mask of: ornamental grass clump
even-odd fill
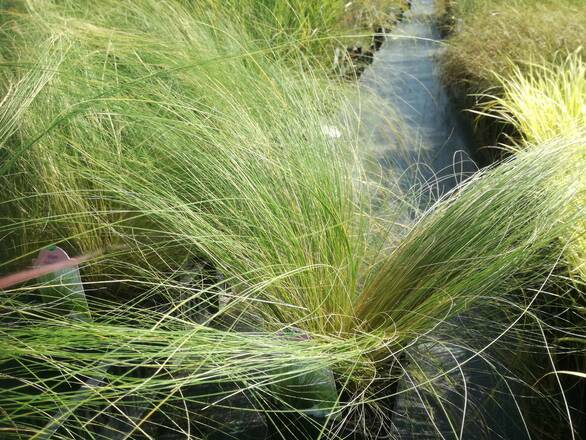
[[[104,2],[97,6],[78,2],[28,1],[3,16],[1,139],[1,201],[2,271],[29,264],[40,248],[56,242],[71,255],[102,252],[79,268],[84,289],[75,285],[76,305],[87,304],[87,310],[65,313],[71,305],[63,278],[18,285],[3,290],[0,297],[0,429],[7,438],[67,438],[204,437],[222,432],[237,436],[234,420],[247,419],[262,426],[285,417],[299,417],[325,438],[340,438],[347,429],[373,437],[372,426],[390,425],[387,412],[405,348],[478,301],[530,290],[537,297],[557,266],[564,248],[557,238],[566,235],[576,217],[576,191],[567,183],[581,171],[567,165],[583,144],[554,140],[524,152],[497,168],[484,170],[422,213],[415,212],[397,186],[375,185],[365,166],[351,88],[329,78],[318,66],[309,71],[302,48],[271,48],[220,7],[208,10],[193,4],[144,0],[139,2]],[[292,438],[291,424],[276,424],[282,438]],[[305,398],[297,384],[325,390]],[[398,224],[407,214],[418,217],[413,224]],[[336,137],[323,127],[339,127]],[[45,294],[52,286],[64,295]]]
[[[2,395],[3,423],[8,433],[45,432],[56,410],[60,414],[58,431],[76,435],[103,429],[103,416],[125,433],[156,432],[164,426],[184,436],[187,431],[202,432],[215,426],[202,411],[216,406],[259,412],[271,419],[284,411],[304,413],[298,407],[282,405],[275,414],[274,405],[290,400],[274,392],[274,384],[327,369],[334,372],[339,389],[336,399],[324,400],[320,407],[328,416],[320,424],[324,437],[336,438],[344,421],[356,429],[356,418],[364,417],[364,407],[380,408],[373,413],[382,413],[388,385],[400,372],[388,368],[408,345],[483,297],[497,297],[525,289],[536,298],[558,264],[562,250],[556,238],[567,231],[572,218],[560,218],[577,196],[558,176],[577,147],[554,143],[521,153],[517,158],[475,178],[424,215],[401,242],[376,265],[358,271],[359,287],[338,299],[340,278],[352,281],[345,269],[346,261],[333,259],[332,254],[320,253],[315,241],[305,242],[304,252],[313,251],[316,261],[295,271],[283,264],[284,254],[272,265],[273,251],[265,249],[266,242],[239,238],[230,217],[199,212],[173,211],[166,205],[171,192],[155,200],[152,192],[134,196],[132,210],[141,211],[148,200],[155,224],[162,214],[160,234],[181,244],[185,241],[212,260],[230,244],[234,255],[221,266],[230,287],[217,291],[224,305],[202,322],[192,312],[205,292],[153,271],[142,286],[151,299],[163,293],[168,300],[147,308],[142,304],[117,304],[89,294],[92,322],[77,322],[55,314],[26,294],[35,292],[34,285],[3,292],[4,315],[2,358],[6,384]],[[272,223],[261,217],[247,222],[266,233],[288,220],[284,218]],[[290,339],[279,334],[292,325],[308,337]],[[259,258],[247,272],[241,257],[254,252]],[[252,408],[230,398],[237,395],[255,403]],[[89,378],[96,382],[92,387],[82,386]],[[354,255],[346,250],[345,256],[350,262]],[[293,252],[299,241],[288,244]],[[210,227],[218,229],[207,239]],[[178,212],[174,223],[169,212]],[[265,203],[259,198],[248,203]]]
[[[493,117],[514,128],[522,139],[512,140],[507,148],[513,151],[529,148],[554,138],[567,138],[569,143],[581,138],[582,146],[569,161],[586,170],[586,143],[584,139],[586,127],[586,65],[584,61],[582,51],[578,51],[565,56],[560,53],[554,62],[528,63],[523,67],[512,66],[510,74],[505,75],[495,74],[500,90],[498,95],[484,95],[485,101],[479,115]],[[583,216],[578,219],[570,240],[572,244],[568,246],[568,254],[573,273],[586,279],[586,223]],[[573,209],[580,211],[586,202],[586,178],[583,172],[576,175],[575,180],[568,182],[581,195]]]
[[[525,63],[522,67],[515,65],[511,62],[510,72],[506,75],[494,74],[499,87],[499,95],[485,95],[486,101],[483,107],[487,115],[499,118],[504,123],[512,125],[527,143],[536,144],[544,142],[558,136],[566,136],[571,137],[583,130],[586,125],[586,64],[583,58],[582,49],[568,55],[558,54],[554,62],[545,61]]]
[[[298,47],[291,44],[280,51],[250,36],[237,20],[221,9],[215,14],[200,6],[169,2],[130,2],[122,8],[119,2],[103,3],[98,7],[83,3],[24,2],[17,5],[28,13],[8,10],[4,17],[4,50],[3,87],[7,87],[2,108],[2,118],[6,120],[1,173],[7,176],[3,183],[4,211],[11,213],[6,219],[29,217],[31,224],[6,237],[4,251],[11,248],[14,255],[25,254],[44,244],[73,237],[71,247],[81,253],[123,243],[112,231],[100,225],[102,212],[108,222],[122,220],[133,215],[122,211],[115,213],[106,194],[98,194],[97,181],[83,173],[101,153],[112,165],[121,160],[145,170],[159,169],[171,176],[184,170],[176,166],[183,160],[193,161],[191,143],[210,152],[227,152],[234,146],[246,150],[253,143],[260,150],[273,143],[286,144],[280,132],[294,131],[295,126],[287,127],[290,115],[305,111],[310,135],[305,148],[316,136],[326,142],[318,127],[333,118],[340,101],[339,85],[325,81],[322,69],[308,71]],[[34,219],[47,217],[48,212],[54,220],[44,228],[33,225]],[[160,145],[168,146],[171,156],[164,150],[152,151]],[[303,137],[302,132],[290,136]],[[250,155],[254,163],[255,150]]]

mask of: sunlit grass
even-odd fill
[[[528,291],[539,293],[560,263],[565,237],[579,213],[566,208],[576,203],[576,194],[568,184],[580,171],[567,165],[582,146],[582,138],[548,141],[493,169],[486,170],[421,214],[391,180],[373,183],[363,164],[366,147],[358,136],[359,118],[349,100],[361,98],[351,87],[328,77],[328,70],[306,55],[309,27],[302,17],[325,13],[325,23],[336,22],[312,2],[281,11],[282,4],[267,2],[270,19],[256,18],[281,30],[282,36],[238,20],[238,3],[206,5],[142,0],[138,2],[102,2],[97,6],[76,2],[28,1],[20,12],[3,16],[3,85],[6,92],[0,109],[2,157],[2,269],[26,265],[41,247],[56,242],[73,254],[102,250],[102,255],[82,267],[92,321],[80,322],[59,312],[59,304],[39,304],[36,285],[17,286],[1,295],[0,360],[5,387],[0,396],[1,426],[7,436],[41,436],[56,428],[61,438],[86,437],[100,427],[100,412],[124,421],[125,434],[147,432],[151,423],[164,423],[183,436],[209,423],[201,409],[239,393],[250,394],[261,412],[270,416],[281,399],[274,384],[325,369],[335,372],[339,401],[322,403],[331,413],[322,426],[325,437],[336,438],[338,427],[348,424],[368,433],[366,407],[387,424],[383,399],[403,369],[398,360],[405,348],[480,300]],[[222,280],[210,282],[192,264],[206,262]],[[216,311],[203,315],[196,310],[211,296],[222,300]],[[133,397],[144,410],[133,419],[125,408]],[[181,281],[184,275],[204,278],[207,287]],[[284,336],[291,327],[301,332],[303,339]],[[339,136],[333,136],[323,127],[338,127]],[[415,218],[414,224],[398,223],[408,215]],[[300,38],[288,30],[298,25]]]
[[[540,143],[561,135],[571,136],[581,131],[586,125],[586,66],[580,51],[564,57],[561,53],[554,62],[537,61],[521,67],[514,65],[508,75],[496,74],[496,80],[499,85],[499,96],[489,96],[490,100],[483,107],[487,112],[501,118],[505,123],[513,125],[527,143]]]
[[[478,113],[482,116],[494,117],[515,128],[522,138],[518,141],[512,139],[510,148],[515,151],[558,137],[565,137],[571,139],[577,136],[583,138],[586,127],[586,65],[579,51],[565,57],[559,56],[555,62],[532,63],[525,67],[513,67],[511,73],[506,75],[495,74],[499,87],[499,96],[485,95],[486,102]],[[586,279],[586,223],[583,215],[577,220],[573,234],[573,243],[568,250],[574,272]],[[582,210],[586,202],[586,177],[584,173],[579,173],[575,180],[568,182],[569,186],[581,195],[573,209]],[[582,146],[570,160],[569,167],[576,166],[586,169],[586,141],[582,141]]]

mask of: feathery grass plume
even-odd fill
[[[360,275],[366,288],[348,292],[353,300],[347,303],[346,292],[334,288],[341,278],[352,282],[352,274],[343,269],[349,262],[319,248],[324,241],[304,241],[301,250],[315,260],[298,273],[287,269],[297,263],[299,236],[284,233],[288,219],[302,219],[277,209],[271,218],[233,217],[196,210],[194,201],[169,210],[168,198],[186,194],[191,181],[184,182],[182,187],[170,186],[159,196],[158,174],[143,182],[152,192],[137,193],[128,203],[160,220],[161,233],[180,243],[184,241],[213,259],[226,258],[222,266],[233,287],[220,293],[232,299],[203,325],[197,322],[178,293],[182,289],[194,301],[203,294],[170,279],[151,279],[152,292],[168,290],[176,300],[150,308],[116,303],[89,297],[94,323],[74,322],[52,314],[51,309],[26,301],[32,286],[3,293],[4,322],[12,321],[2,327],[2,354],[5,383],[1,404],[6,432],[41,433],[56,408],[63,415],[63,436],[95,431],[105,413],[122,420],[114,429],[139,432],[170,424],[157,418],[168,409],[178,421],[175,430],[203,429],[212,422],[197,417],[201,409],[243,393],[260,406],[254,410],[271,417],[271,402],[280,401],[270,385],[329,367],[335,372],[341,395],[331,406],[347,420],[363,406],[378,407],[391,378],[388,362],[412,341],[482,296],[500,297],[517,290],[540,288],[555,268],[561,249],[556,239],[568,229],[572,213],[564,208],[577,196],[559,176],[579,145],[552,142],[526,152],[470,181],[424,216],[385,262]],[[278,337],[279,330],[292,324],[307,331],[310,337],[300,340]],[[259,186],[246,203],[259,208],[268,202]],[[343,316],[348,331],[340,333],[333,325],[344,306],[349,308]],[[282,233],[273,237],[290,252],[276,253],[267,238],[273,233]],[[324,435],[336,438],[334,418],[324,428]],[[77,387],[92,377],[102,377],[106,378],[89,388]],[[241,233],[243,220],[255,232],[256,236]],[[303,211],[316,227],[317,212]],[[297,192],[298,197],[316,197],[314,193]],[[344,247],[346,260],[357,257]],[[132,405],[143,408],[132,417]],[[237,407],[244,403],[231,401],[226,406]],[[243,332],[233,331],[243,325],[250,330]],[[322,213],[323,219],[332,219],[331,212]],[[218,323],[228,318],[228,328]],[[322,265],[337,271],[321,271]]]
[[[30,67],[22,77],[11,78],[11,75],[7,74],[6,69],[2,69],[1,83],[0,87],[2,87],[0,105],[0,148],[6,148],[4,144],[18,129],[20,120],[31,105],[36,97],[53,77],[63,58],[63,53],[67,51],[66,44],[60,36],[55,36],[54,41],[48,41],[45,46],[40,49],[43,56],[37,64]],[[1,150],[4,158],[8,158],[0,169],[0,176],[10,169],[10,164],[18,158],[18,152],[10,152],[10,157]]]
[[[43,72],[56,65],[38,56],[41,44],[63,34],[69,50],[59,54],[58,69],[30,104],[30,96],[11,95],[2,103],[13,109],[26,107],[4,149],[15,158],[3,180],[1,235],[14,242],[2,248],[11,260],[55,241],[72,250],[98,249],[120,242],[128,246],[83,268],[82,273],[102,272],[99,282],[85,282],[92,322],[75,322],[38,303],[35,285],[1,292],[0,360],[4,391],[0,396],[0,420],[6,435],[44,437],[55,414],[60,414],[59,438],[144,434],[156,438],[164,428],[184,436],[223,428],[204,408],[223,406],[270,418],[284,411],[300,413],[274,385],[330,368],[335,374],[340,401],[323,403],[333,414],[319,426],[325,437],[339,437],[341,425],[366,426],[366,408],[385,421],[383,399],[394,393],[389,386],[398,374],[391,366],[404,347],[482,296],[498,296],[545,283],[562,250],[556,238],[565,234],[577,213],[566,208],[576,197],[561,176],[576,175],[566,163],[579,146],[555,141],[523,153],[503,166],[485,172],[438,203],[404,236],[394,225],[404,206],[400,196],[392,198],[398,211],[381,220],[375,207],[388,198],[372,199],[383,190],[365,184],[355,115],[348,104],[350,92],[317,68],[308,71],[305,54],[293,44],[273,49],[220,6],[208,9],[197,3],[108,1],[98,4],[33,0],[19,4],[25,10],[3,15],[3,29],[18,29],[6,40],[10,48]],[[204,260],[225,278],[193,287],[202,271],[188,266]],[[282,337],[291,326],[309,337],[301,339]],[[341,126],[338,140],[328,135],[323,126]],[[108,287],[109,296],[90,291],[93,286]]]
[[[307,149],[314,138],[332,143],[322,128],[348,122],[347,142],[354,135],[355,117],[343,102],[350,89],[328,78],[329,68],[313,62],[310,44],[318,44],[345,9],[339,0],[318,5],[308,2],[161,2],[151,1],[129,2],[107,1],[96,5],[91,2],[33,0],[12,2],[4,7],[1,19],[2,70],[7,86],[20,94],[6,93],[0,110],[7,119],[21,115],[17,132],[4,138],[2,172],[9,175],[2,181],[2,221],[11,232],[4,237],[5,246],[0,250],[4,264],[20,255],[32,255],[43,245],[63,241],[75,255],[125,243],[124,239],[103,225],[134,217],[144,230],[149,227],[148,219],[137,219],[141,214],[114,210],[106,194],[100,194],[92,177],[80,171],[91,167],[96,154],[103,154],[103,161],[137,163],[140,167],[165,168],[167,158],[151,154],[153,144],[165,144],[174,151],[169,163],[193,152],[183,147],[192,143],[206,144],[209,151],[230,148],[235,144],[286,144],[278,131],[293,131],[294,122],[306,131],[314,131],[313,135],[300,134],[290,142],[303,142]],[[21,105],[24,98],[33,99],[21,83],[35,72],[43,72],[47,80],[35,90],[35,105]],[[27,219],[20,229],[13,227],[16,219]],[[232,136],[216,133],[227,126]],[[164,265],[164,257],[151,256]],[[113,268],[95,268],[101,273]],[[296,32],[290,28],[297,26],[304,28]],[[53,222],[42,221],[49,214]],[[167,153],[159,147],[158,155]],[[356,153],[347,149],[344,155]]]
[[[506,75],[495,73],[496,80],[501,90],[499,96],[491,95],[484,95],[487,99],[480,114],[495,117],[515,127],[526,142],[533,144],[545,142],[552,138],[564,135],[571,136],[583,130],[586,125],[586,63],[583,59],[582,51],[580,50],[564,56],[560,53],[554,62],[545,61],[526,63],[521,67],[511,62],[511,72]]]
[[[571,203],[576,203],[581,192],[573,183],[581,174],[580,163],[571,160],[583,151],[583,137],[577,136],[575,140],[557,139],[521,153],[518,157],[485,173],[480,173],[423,217],[371,279],[365,285],[356,312],[372,329],[389,320],[396,327],[417,333],[418,326],[427,320],[432,321],[445,313],[457,313],[468,299],[499,293],[503,295],[523,288],[534,276],[539,277],[551,270],[557,256],[551,240],[570,230],[572,222],[583,218],[583,210],[568,209]],[[544,248],[555,253],[544,259]]]
[[[586,123],[586,63],[580,50],[563,57],[560,54],[555,62],[528,63],[524,68],[516,66],[512,67],[511,73],[506,75],[494,74],[503,92],[499,96],[484,95],[488,98],[481,111],[475,112],[482,116],[494,117],[514,127],[523,139],[508,147],[513,151],[528,148],[556,137],[565,137],[569,139],[582,139],[582,147],[570,161],[586,169],[586,141],[585,137]],[[576,238],[568,249],[568,253],[574,273],[586,280],[586,221],[582,218],[578,219],[573,234]],[[579,173],[569,184],[584,195],[576,201],[576,209],[580,210],[586,203],[586,173]]]
[[[548,306],[560,312],[544,317],[544,323],[551,329],[548,336],[554,343],[550,350],[557,353],[557,361],[551,361],[556,380],[562,392],[562,399],[568,408],[583,401],[583,388],[571,382],[556,370],[575,368],[580,372],[585,368],[581,345],[574,342],[583,339],[584,301],[584,282],[586,278],[586,215],[584,211],[586,204],[586,92],[586,66],[581,48],[572,53],[540,54],[541,62],[516,63],[509,59],[509,68],[492,74],[497,86],[498,94],[482,95],[485,102],[477,112],[482,117],[494,118],[515,129],[517,139],[509,138],[505,148],[516,153],[552,139],[578,146],[573,157],[568,158],[566,170],[560,170],[559,180],[565,181],[567,188],[577,194],[575,201],[566,208],[570,211],[574,211],[577,215],[566,235],[559,235],[565,249],[565,256],[574,288],[567,294],[555,295],[556,301]],[[579,415],[575,421],[578,431],[582,430]],[[578,415],[580,410],[567,409],[569,419],[572,411]]]
[[[309,71],[306,55],[300,49],[303,40],[293,38],[281,47],[271,47],[271,31],[287,33],[279,27],[283,17],[267,13],[256,18],[270,20],[261,36],[249,34],[250,24],[228,6],[215,3],[214,9],[200,3],[162,2],[101,2],[99,6],[86,2],[19,1],[3,15],[4,71],[11,70],[13,87],[27,75],[26,63],[34,63],[36,70],[51,73],[51,80],[39,94],[37,104],[27,109],[17,133],[3,149],[8,158],[2,165],[10,174],[3,183],[5,222],[12,222],[14,218],[31,218],[27,226],[5,237],[9,258],[34,251],[41,245],[69,238],[68,245],[80,253],[120,243],[120,239],[100,224],[99,213],[113,212],[111,203],[79,169],[91,167],[92,159],[99,153],[112,162],[119,160],[164,168],[166,158],[152,155],[151,144],[166,144],[173,152],[170,162],[193,152],[183,147],[196,142],[212,151],[249,143],[279,143],[279,133],[271,134],[273,119],[280,118],[279,130],[293,130],[286,127],[288,119],[309,120],[314,124],[304,129],[317,131],[319,124],[335,119],[343,88],[334,81],[326,80],[326,72],[319,65]],[[22,108],[17,95],[7,94],[2,106],[5,115],[14,115],[12,108]],[[56,35],[72,45],[65,55],[45,48],[55,44]],[[102,220],[112,222],[123,220],[133,214],[121,212]],[[45,218],[48,212],[55,221],[42,227],[34,219]],[[303,141],[308,149],[312,139],[303,140],[300,132],[295,141]],[[311,14],[327,14],[326,10],[313,8]],[[216,133],[227,127],[231,136]],[[174,148],[172,142],[182,143]]]

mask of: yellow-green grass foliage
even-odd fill
[[[581,195],[573,209],[583,212],[582,217],[578,219],[574,231],[575,239],[569,247],[568,252],[574,272],[586,279],[586,220],[584,210],[586,203],[586,142],[584,138],[586,130],[586,64],[580,50],[566,56],[559,55],[553,62],[527,63],[523,66],[512,66],[508,75],[496,74],[495,78],[500,85],[498,96],[488,95],[488,100],[483,106],[482,115],[496,116],[507,124],[512,125],[522,137],[522,142],[512,141],[514,150],[545,142],[553,138],[582,139],[582,147],[572,159],[572,166],[578,166],[583,172],[575,174],[572,180],[568,181],[568,185]]]

